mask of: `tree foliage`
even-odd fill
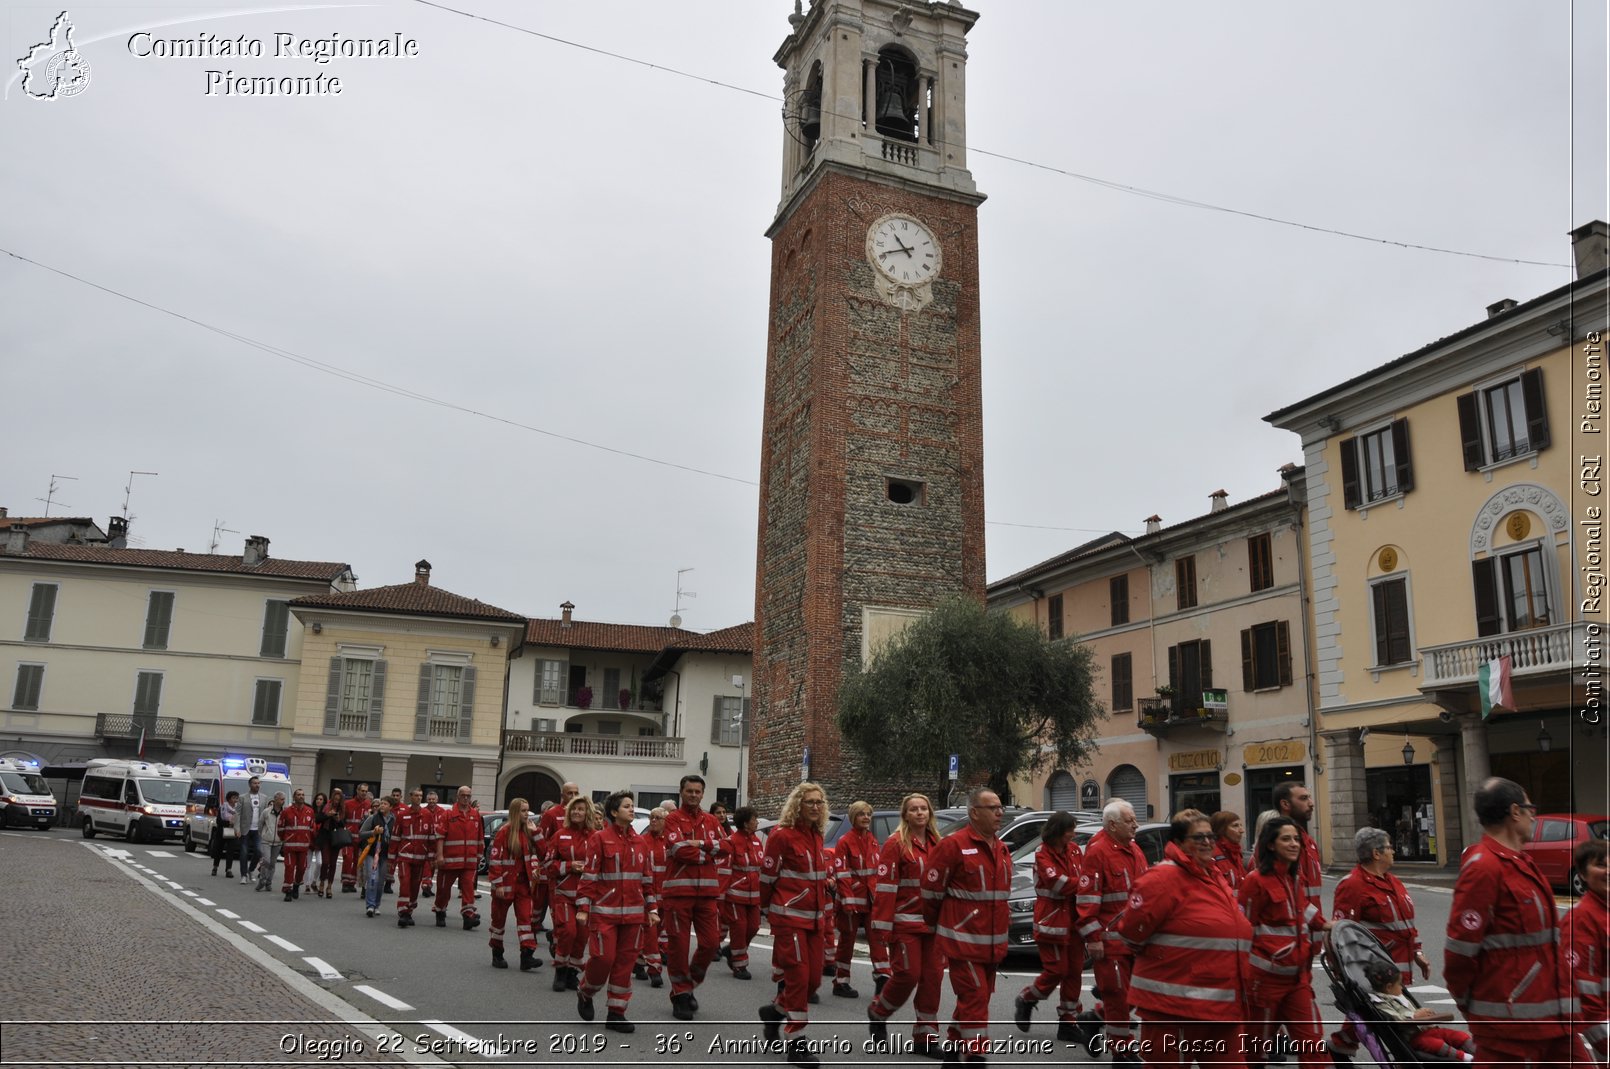
[[[1050,766],[1070,767],[1083,763],[1095,744],[1096,722],[1106,714],[1095,696],[1093,656],[1089,648],[1073,642],[1050,642],[1035,624],[1001,613],[989,613],[976,601],[954,597],[899,633],[863,669],[848,676],[840,689],[838,723],[844,737],[867,757],[880,776],[947,786],[948,756],[958,752],[964,781],[986,771],[990,788],[1006,799],[1008,780],[1017,775],[1035,776]]]

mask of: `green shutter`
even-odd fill
[[[173,592],[153,591],[149,594],[148,609],[142,648],[159,650],[168,648],[174,597]]]
[[[288,602],[281,600],[271,600],[266,603],[260,654],[263,657],[284,658],[287,647],[288,625]]]
[[[379,737],[381,733],[384,708],[384,699],[386,676],[386,661],[377,659],[373,663],[372,671],[370,703],[367,733],[368,737]]]
[[[712,697],[711,744],[720,744],[722,735],[723,700],[721,696],[717,695]]]
[[[42,642],[49,642],[51,634],[58,588],[56,584],[36,583],[32,587],[30,604],[25,633],[25,641]]]
[[[277,680],[257,680],[252,720],[255,726],[277,726],[279,722],[279,711],[281,692],[281,682]]]
[[[331,735],[338,734],[342,683],[343,661],[341,657],[331,657],[330,662],[324,721],[324,734]]]
[[[429,739],[429,727],[432,675],[432,665],[423,662],[420,666],[416,712],[416,723],[414,735],[415,741],[424,741]]]
[[[38,710],[44,665],[19,665],[13,701],[13,708],[21,710]]]
[[[137,679],[137,687],[133,712],[137,715],[154,716],[159,711],[163,676],[156,672],[139,672]]]
[[[474,693],[477,669],[467,666],[462,669],[460,683],[460,718],[458,740],[462,743],[467,743],[471,740],[474,706]]]

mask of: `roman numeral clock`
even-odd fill
[[[901,213],[891,213],[878,218],[868,230],[866,241],[866,259],[876,269],[875,284],[884,300],[906,311],[918,311],[932,301],[932,282],[939,277],[942,261],[941,249],[937,240],[920,220]]]

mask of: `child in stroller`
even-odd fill
[[[1475,1045],[1472,1036],[1467,1032],[1441,1027],[1433,1023],[1451,1016],[1416,1006],[1404,991],[1401,971],[1396,963],[1371,960],[1364,965],[1364,972],[1374,991],[1371,1001],[1383,1015],[1400,1022],[1399,1028],[1408,1035],[1410,1045],[1415,1051],[1446,1060],[1474,1062]]]
[[[1329,979],[1337,1008],[1346,1015],[1346,1023],[1376,1064],[1390,1066],[1402,1064],[1471,1062],[1474,1046],[1468,1033],[1438,1026],[1455,1020],[1452,1014],[1423,1009],[1403,985],[1403,965],[1396,961],[1368,928],[1355,920],[1337,919],[1328,933],[1322,963]]]

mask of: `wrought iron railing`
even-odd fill
[[[505,736],[505,753],[626,760],[682,760],[685,739],[656,736],[633,736],[567,732],[510,732]]]
[[[184,724],[183,718],[145,716],[140,714],[115,714],[97,713],[95,733],[98,738],[140,740],[143,730],[145,743],[176,747],[182,743]]]

